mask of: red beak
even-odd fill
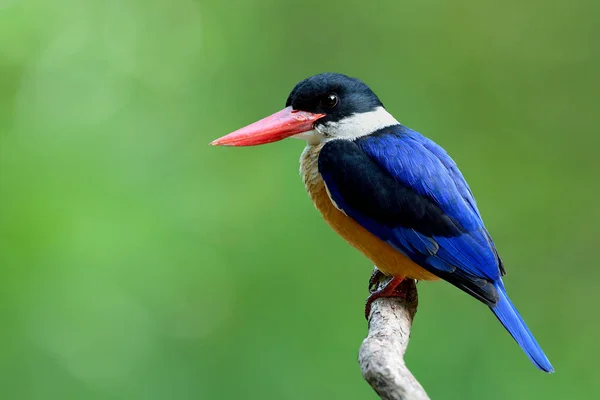
[[[278,112],[231,133],[213,141],[209,144],[220,146],[251,146],[269,143],[281,140],[294,135],[312,130],[314,122],[326,115],[324,114],[316,114],[308,112],[293,110],[291,106]]]

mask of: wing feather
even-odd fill
[[[334,140],[327,143],[321,151],[319,158],[319,170],[325,182],[332,200],[348,215],[372,233],[409,257],[418,264],[489,305],[494,305],[498,298],[493,282],[499,279],[502,267],[494,245],[483,223],[471,190],[454,162],[441,147],[416,132],[398,125],[386,128],[374,134],[351,141],[347,140]]]

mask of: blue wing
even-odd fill
[[[455,163],[441,147],[418,133],[399,125],[382,129],[374,134],[351,141],[345,140],[333,140],[324,146],[319,157],[319,170],[335,203],[349,216],[361,224],[372,233],[409,257],[424,268],[454,284],[489,305],[494,305],[498,297],[493,283],[500,278],[502,268],[493,243],[485,228],[472,193]]]
[[[419,265],[463,290],[488,305],[500,321],[537,367],[550,373],[554,369],[507,295],[501,277],[504,271],[491,238],[484,225],[472,193],[455,163],[442,148],[418,133],[399,125],[383,129],[371,135],[353,140],[333,140],[324,145],[319,156],[319,169],[333,201],[348,215],[372,233],[409,257]]]

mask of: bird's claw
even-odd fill
[[[406,293],[397,290],[399,285],[401,284],[404,279],[403,277],[393,277],[387,282],[383,288],[377,290],[378,285],[381,277],[385,275],[376,269],[373,273],[369,282],[370,296],[366,299],[365,314],[366,319],[368,320],[371,312],[372,303],[379,298],[394,297],[406,299]]]

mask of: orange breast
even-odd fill
[[[323,180],[318,172],[318,155],[322,147],[321,143],[317,146],[308,146],[303,153],[301,159],[301,174],[307,190],[315,206],[321,213],[326,222],[342,237],[366,256],[383,272],[388,275],[407,277],[422,280],[437,280],[438,278],[410,260],[409,258],[375,236],[352,219],[336,208],[329,196]]]

